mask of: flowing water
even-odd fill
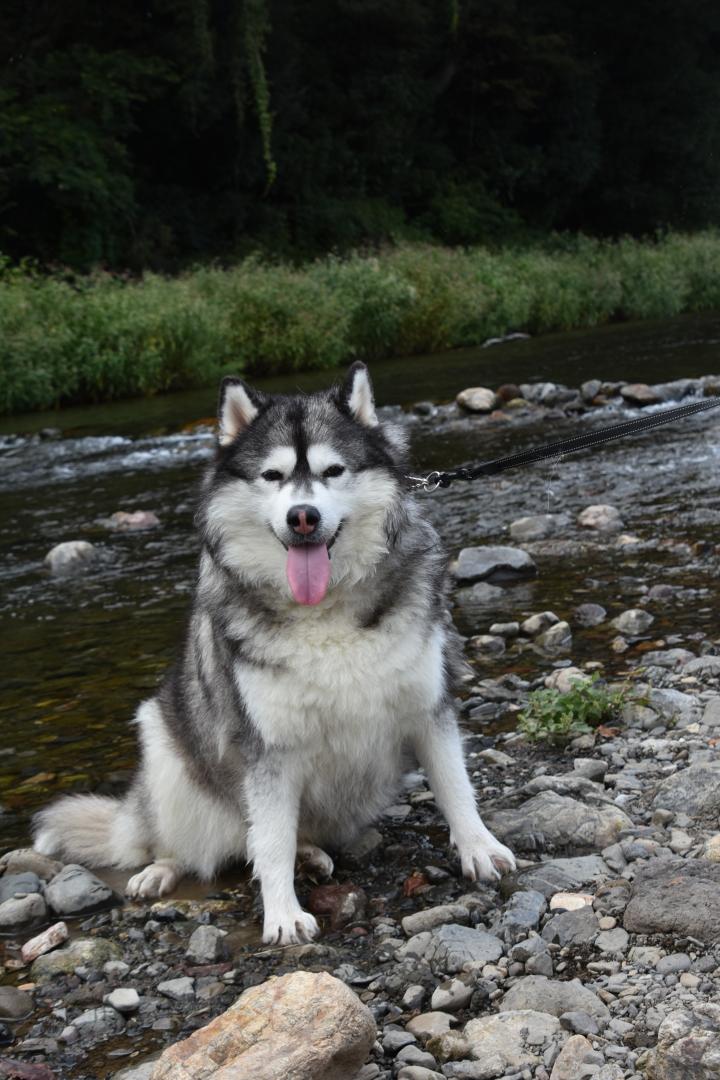
[[[135,733],[130,721],[138,701],[151,694],[180,640],[195,575],[196,545],[192,527],[193,501],[202,466],[212,455],[212,436],[198,421],[213,416],[214,391],[203,390],[150,400],[5,419],[0,425],[0,519],[3,694],[0,710],[0,839],[3,848],[26,842],[28,815],[57,792],[72,790],[116,791],[122,787],[135,762]],[[645,588],[659,582],[682,586],[674,602],[657,609],[652,635],[674,641],[717,635],[720,420],[714,413],[607,448],[424,497],[424,503],[451,551],[470,543],[506,542],[508,524],[522,514],[567,511],[573,516],[589,503],[610,502],[620,506],[628,529],[645,542],[635,553],[585,542],[574,529],[564,547],[539,555],[540,577],[509,589],[503,608],[512,617],[550,608],[564,618],[580,602],[594,600],[616,613],[635,604]],[[543,379],[576,386],[589,377],[653,382],[720,371],[720,315],[629,325],[376,364],[373,374],[379,403],[405,406],[422,399],[449,400],[463,387]],[[428,469],[496,456],[617,420],[619,412],[604,408],[575,419],[551,417],[503,423],[470,419],[448,424],[414,423],[414,457]],[[53,579],[43,567],[43,556],[55,543],[82,538],[97,544],[101,556],[88,574]],[[162,527],[138,533],[111,532],[103,521],[116,509],[154,509]],[[573,660],[606,658],[611,631],[604,627],[576,635]],[[314,373],[257,383],[269,389],[309,389],[328,384],[330,375]],[[528,651],[486,665],[490,675],[506,669],[537,672],[537,657]],[[464,630],[484,631],[493,617],[480,612]],[[49,427],[63,429],[61,438],[34,434]]]

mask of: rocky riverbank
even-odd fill
[[[212,1057],[225,1042],[225,1023],[208,1024],[232,1007],[242,1017],[274,993],[269,977],[326,973],[347,986],[368,1010],[375,1025],[373,1044],[347,1039],[348,1062],[362,1048],[361,1080],[434,1080],[438,1077],[531,1080],[706,1078],[719,1074],[720,964],[720,761],[720,649],[701,589],[687,586],[682,572],[690,558],[707,560],[706,584],[718,558],[711,540],[693,541],[694,520],[678,535],[662,537],[631,498],[614,504],[600,486],[545,514],[505,493],[506,535],[495,529],[489,545],[458,548],[453,565],[455,619],[465,634],[471,671],[461,696],[470,766],[488,825],[519,855],[519,870],[494,888],[463,882],[432,794],[421,778],[352,852],[340,853],[331,885],[301,878],[300,896],[324,924],[322,939],[310,945],[273,949],[259,945],[257,895],[240,870],[235,884],[209,887],[201,897],[131,905],[94,873],[18,850],[0,861],[0,925],[5,935],[0,993],[0,1075],[34,1080],[120,1078],[184,1075],[155,1060],[165,1048],[193,1036],[187,1051]],[[557,747],[518,733],[518,716],[538,688],[566,690],[597,673],[623,692],[623,705],[612,720]],[[613,569],[615,586],[585,578],[550,609],[532,605],[532,590],[570,560]],[[457,404],[417,411],[416,425],[493,425],[493,414],[551,416],[558,406],[523,399],[523,404],[471,415]],[[310,1072],[284,1072],[295,1080],[356,1079],[312,1058],[312,1027],[305,1024]],[[331,981],[312,986],[329,1011],[350,1007]],[[283,1014],[279,1005],[271,1032],[282,1044]],[[674,629],[680,611],[695,628],[682,635]],[[648,580],[649,565],[663,567],[662,580]]]

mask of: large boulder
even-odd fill
[[[691,1008],[678,1009],[668,1014],[658,1028],[658,1042],[647,1063],[647,1075],[650,1080],[716,1080],[720,1072],[720,1004],[697,1002]]]
[[[582,1011],[600,1020],[609,1021],[610,1015],[607,1006],[588,988],[577,979],[562,981],[553,980],[541,975],[529,975],[518,980],[505,995],[502,1003],[505,1010],[540,1010],[557,1017],[571,1011]]]
[[[676,934],[694,937],[704,942],[720,942],[720,864],[698,859],[688,860],[677,857],[658,860],[652,860],[638,871],[632,884],[632,894],[624,914],[624,926],[627,931],[642,934]]]
[[[344,983],[325,972],[317,973],[298,971],[265,982],[249,989],[225,1012],[187,1038],[165,1050],[151,1075],[153,1080],[235,1080],[241,1076],[257,1080],[348,1080],[364,1063],[376,1039],[375,1023],[369,1010]]]
[[[522,549],[504,546],[483,545],[461,549],[457,562],[452,570],[455,580],[461,585],[471,585],[481,581],[488,581],[492,582],[517,580],[535,576],[538,568],[530,555]]]
[[[461,925],[452,924],[441,926],[431,931],[418,933],[396,951],[399,959],[406,957],[425,960],[434,970],[448,974],[457,973],[466,968],[479,967],[498,960],[504,951],[502,942],[495,936],[484,931]]]
[[[495,811],[487,816],[488,827],[508,846],[523,851],[538,851],[562,848],[601,850],[615,843],[621,830],[632,827],[632,821],[624,812],[614,805],[593,806],[584,804],[572,798],[559,795],[552,791],[544,791],[515,809]]]
[[[506,1011],[470,1020],[464,1030],[464,1037],[470,1045],[473,1058],[488,1063],[498,1058],[500,1066],[499,1071],[491,1071],[488,1075],[502,1075],[503,1071],[531,1069],[541,1064],[544,1049],[551,1040],[564,1038],[558,1019],[542,1010],[521,1009],[517,1011]]]
[[[687,814],[693,817],[711,815],[716,819],[720,808],[720,762],[714,761],[696,764],[671,775],[661,782],[654,797],[653,806],[657,809],[664,809]]]

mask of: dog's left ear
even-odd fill
[[[252,423],[259,413],[264,402],[263,395],[253,390],[237,377],[230,376],[223,379],[220,389],[218,412],[219,431],[218,435],[220,446],[227,446]]]
[[[348,371],[343,387],[343,400],[352,417],[361,424],[371,427],[378,425],[378,419],[376,414],[373,391],[367,368],[364,363],[359,361],[352,364]]]

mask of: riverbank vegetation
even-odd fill
[[[669,234],[652,243],[626,239],[617,242],[558,237],[529,249],[454,248],[405,244],[376,253],[324,258],[299,267],[252,257],[229,269],[205,267],[172,278],[150,273],[136,278],[97,272],[83,277],[69,273],[42,274],[29,267],[0,265],[0,410],[7,413],[79,402],[100,401],[208,384],[226,370],[254,375],[337,366],[351,359],[373,360],[480,344],[488,338],[516,331],[537,334],[599,325],[610,320],[653,318],[720,307],[720,233],[706,232],[694,235]]]

